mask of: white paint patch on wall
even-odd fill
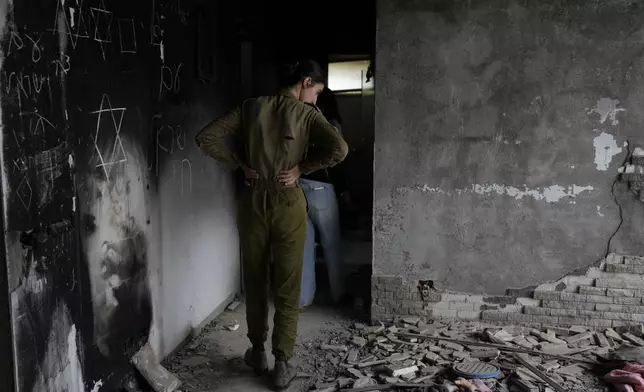
[[[499,184],[473,184],[471,188],[466,188],[451,190],[445,190],[438,188],[432,188],[426,185],[419,189],[425,193],[446,194],[444,195],[475,193],[481,195],[488,195],[495,194],[503,196],[509,196],[519,200],[528,197],[541,201],[545,201],[548,203],[554,203],[566,198],[573,198],[583,192],[595,190],[593,186],[588,186],[570,185],[572,186],[553,185],[548,187],[532,189],[525,187],[521,189],[511,186]]]
[[[598,205],[597,208],[597,213],[600,217],[604,217],[605,216],[601,211],[601,206]]]
[[[68,309],[64,304],[59,304],[56,308],[53,316],[50,334],[47,341],[47,345],[42,365],[39,371],[32,391],[65,392],[85,392],[85,388],[77,343],[77,333],[76,326],[72,324]]]
[[[95,382],[91,391],[92,392],[99,392],[101,387],[103,386],[103,381],[101,380],[99,380]]]
[[[604,123],[609,118],[611,119],[612,125],[617,125],[619,122],[616,117],[617,117],[617,113],[627,111],[623,108],[618,108],[620,101],[616,99],[606,98],[600,98],[597,102],[596,107],[586,112],[589,115],[595,113],[600,116],[600,123]]]
[[[594,162],[596,165],[597,170],[604,171],[608,170],[614,156],[620,154],[623,150],[623,148],[618,146],[614,136],[603,131],[599,136],[595,137],[593,143],[595,154]]]

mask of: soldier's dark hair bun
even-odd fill
[[[281,86],[288,87],[296,85],[309,76],[314,83],[325,83],[326,81],[325,75],[320,65],[316,62],[312,60],[303,60],[305,61],[300,61],[284,64],[279,74]]]

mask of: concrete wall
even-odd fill
[[[230,172],[198,151],[193,140],[198,129],[231,106],[240,76],[228,69],[237,67],[239,54],[235,49],[235,28],[230,25],[218,26],[215,21],[227,22],[225,14],[216,12],[214,1],[199,9],[197,2],[161,0],[139,2],[88,0],[75,2],[32,0],[0,4],[2,32],[0,160],[2,183],[3,247],[7,276],[0,274],[0,288],[10,294],[10,303],[2,303],[2,312],[10,305],[12,334],[2,334],[1,339],[11,338],[14,369],[1,368],[5,378],[15,374],[17,391],[120,391],[132,369],[130,358],[148,340],[159,357],[164,357],[239,290],[239,260],[233,189]],[[206,37],[217,34],[216,26],[222,28],[231,44],[225,49]],[[0,347],[6,356],[6,341]],[[207,59],[216,59],[216,67]]]
[[[614,184],[619,166],[625,161],[629,147],[642,145],[644,120],[644,28],[640,27],[644,9],[637,1],[397,1],[379,1],[377,38],[374,242],[374,295],[401,284],[401,294],[387,294],[373,309],[375,315],[427,308],[434,290],[498,295],[510,288],[532,287],[595,264],[610,251],[625,254],[644,254],[643,205],[620,183]]]

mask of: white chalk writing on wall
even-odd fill
[[[98,155],[98,162],[97,166],[103,169],[105,174],[106,180],[109,181],[110,172],[113,165],[121,163],[127,162],[127,157],[120,135],[123,118],[126,108],[114,108],[112,105],[108,95],[104,94],[102,98],[99,110],[90,113],[98,115],[96,128],[94,138],[94,153]],[[104,112],[108,114],[114,129],[108,130],[114,134],[111,135],[114,139],[112,147],[108,157],[104,157],[98,144],[101,131],[101,120]]]

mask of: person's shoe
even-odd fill
[[[246,365],[252,368],[257,375],[260,376],[264,374],[268,371],[268,364],[266,354],[264,350],[252,348],[249,348],[246,352],[244,357]]]
[[[277,361],[276,359],[273,376],[274,380],[274,384],[277,390],[280,391],[288,388],[297,375],[297,370],[291,365],[285,361]]]

